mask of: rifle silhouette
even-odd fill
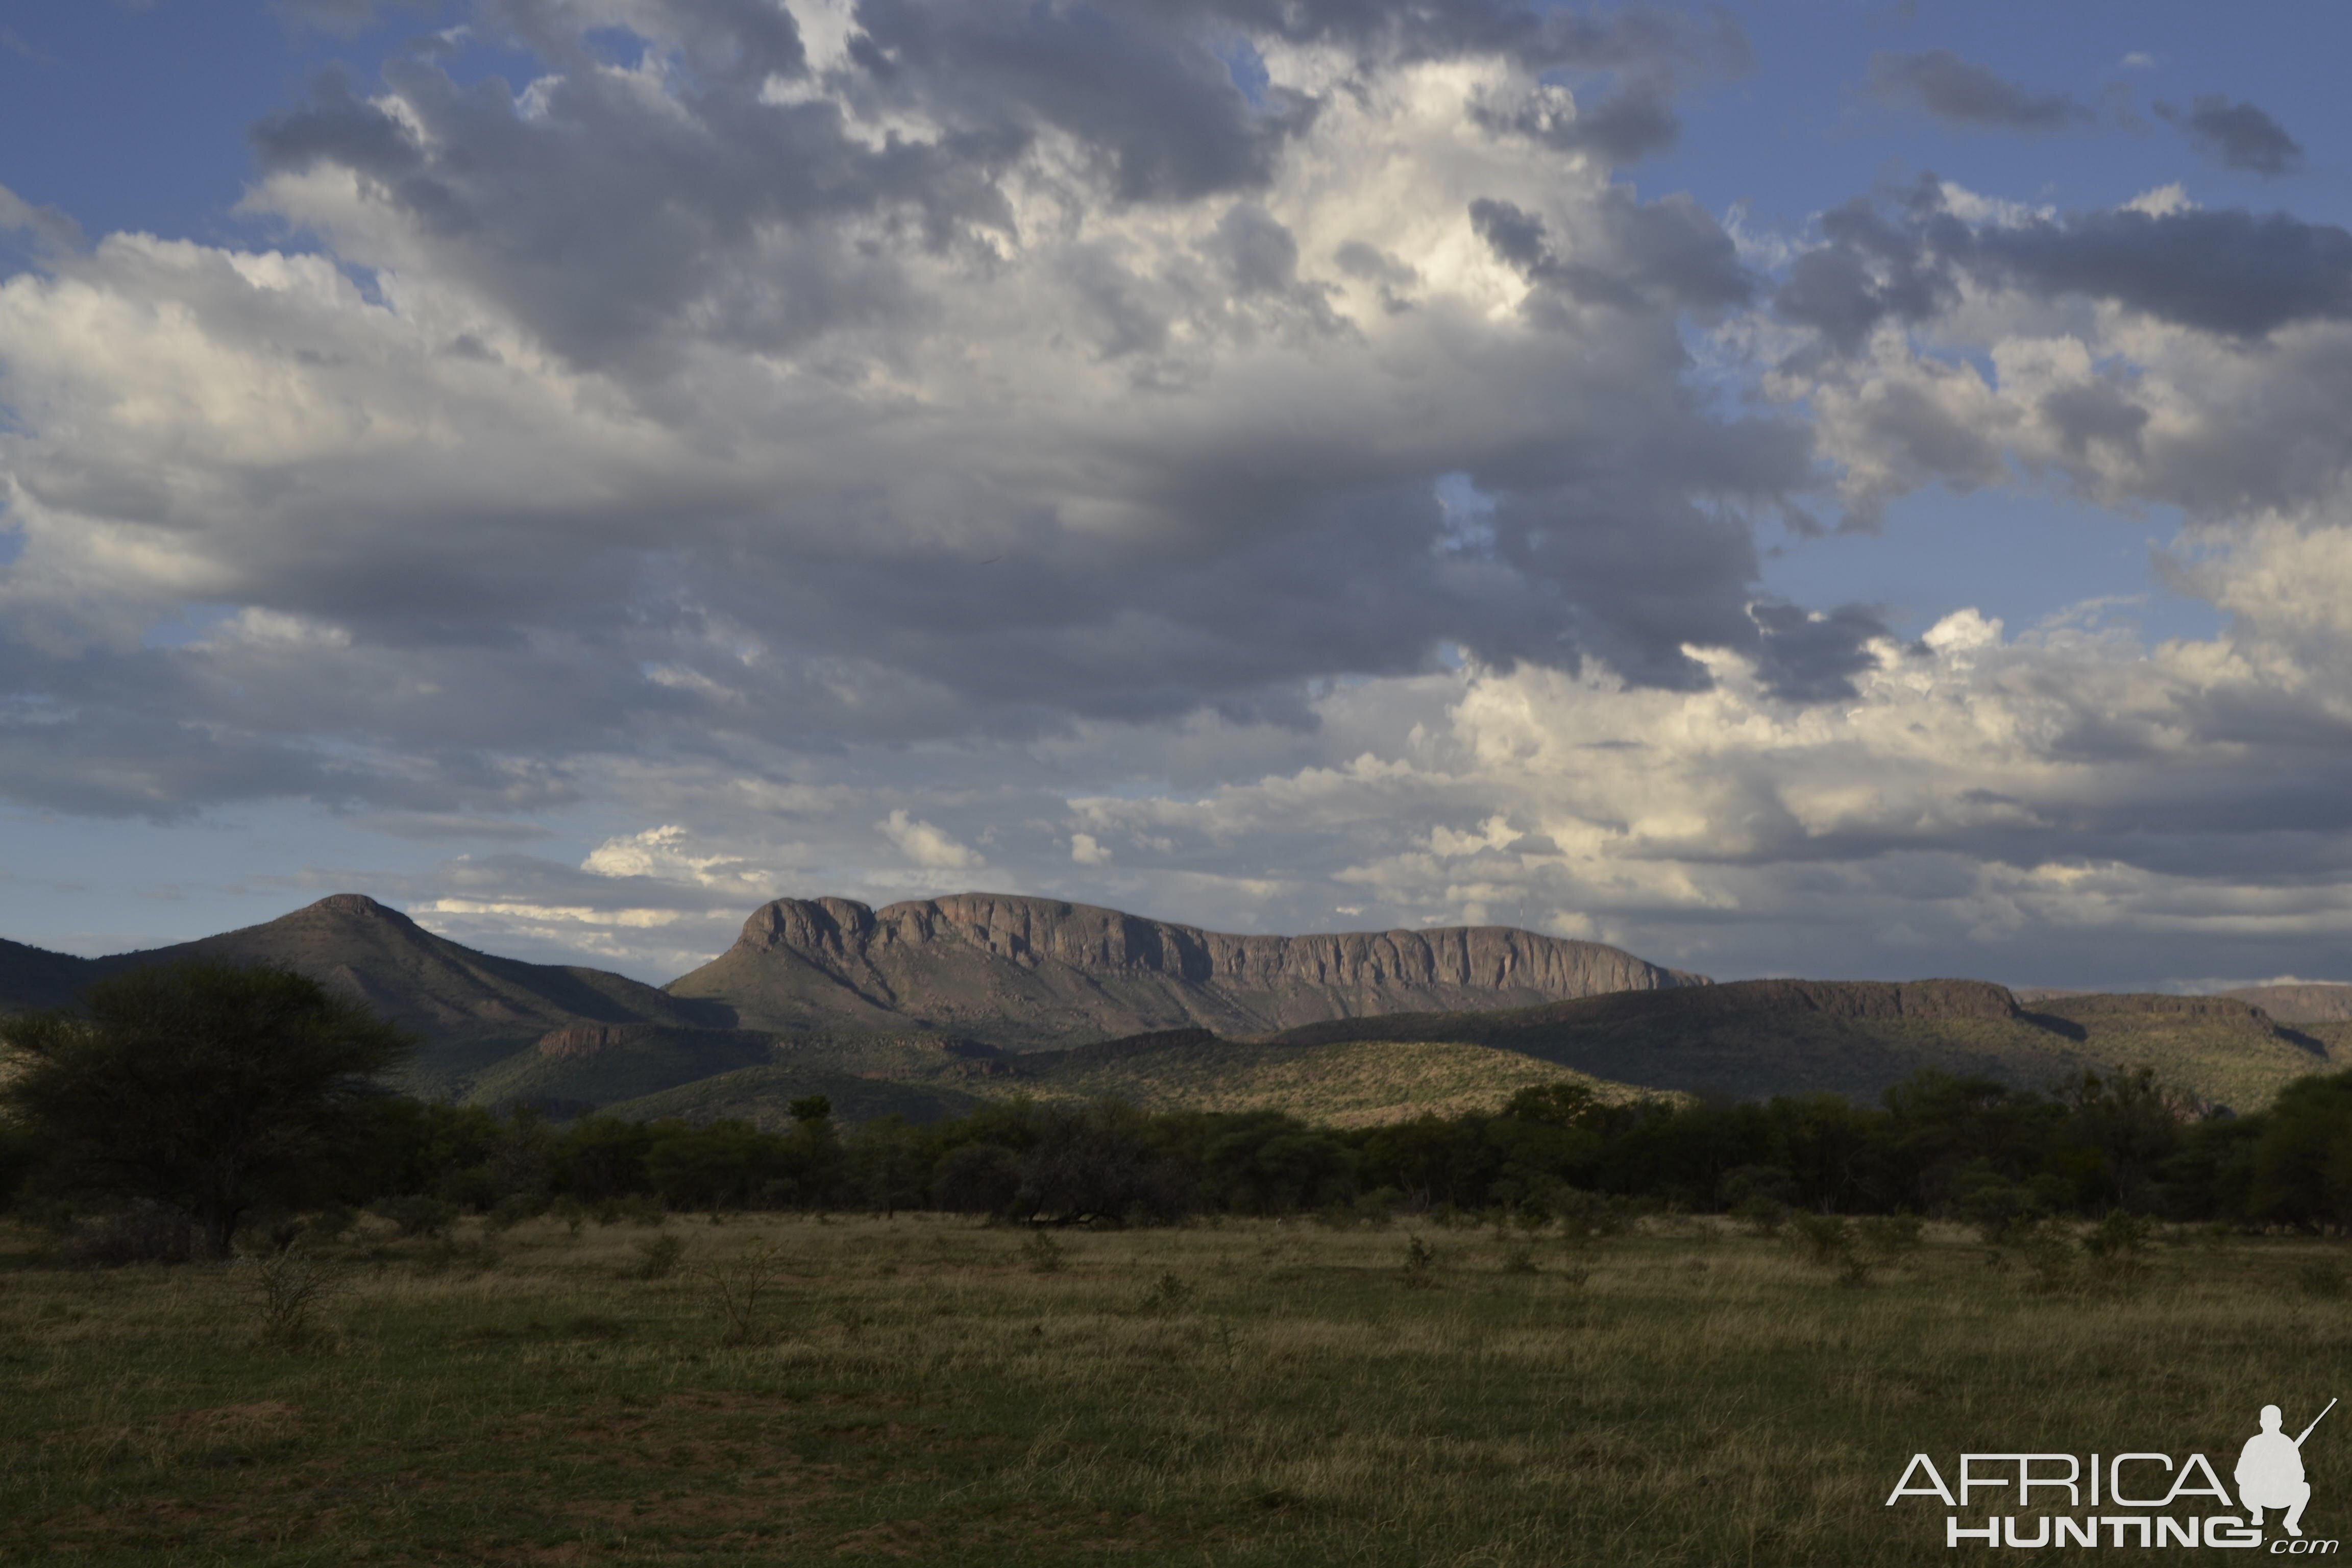
[[[2332,1397],[2329,1404],[2311,1424],[2294,1440],[2298,1447],[2338,1401]]]

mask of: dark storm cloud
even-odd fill
[[[2301,167],[2305,150],[2267,113],[2250,101],[2231,102],[2224,95],[2198,95],[2185,111],[2163,101],[2155,105],[2157,114],[2185,131],[2193,145],[2204,155],[2223,166],[2269,175],[2284,174]]]
[[[1910,54],[1882,52],[1873,57],[1869,68],[1869,89],[1883,101],[1918,108],[1947,124],[2038,132],[2058,131],[2093,119],[2091,111],[2064,94],[2036,94],[1945,48]]]
[[[308,103],[264,119],[251,127],[247,137],[265,169],[305,169],[320,163],[335,163],[380,180],[396,179],[415,170],[423,162],[421,151],[401,121],[352,93],[346,73],[338,68],[322,73],[311,86]]]
[[[2071,295],[2108,301],[2178,324],[2239,338],[2258,338],[2293,322],[2352,317],[2352,234],[2332,225],[2308,223],[2282,213],[2260,216],[2242,210],[2183,210],[2162,214],[2120,209],[1970,227],[1950,214],[1931,177],[1891,214],[1859,197],[1821,220],[1827,244],[1799,258],[1774,295],[1774,309],[1787,320],[1816,328],[1840,350],[1852,353],[1882,320],[1918,322],[1951,302],[1962,275],[2053,299]]]
[[[1554,246],[1541,219],[1507,202],[1477,197],[1468,206],[1473,226],[1499,258],[1533,282],[1563,289],[1584,302],[1638,308],[1646,303],[1702,310],[1747,304],[1753,294],[1754,281],[1738,263],[1736,247],[1717,223],[1686,197],[1675,196],[1646,205],[1634,202],[1619,188],[1608,194],[1601,209],[1607,249],[1565,255]]]
[[[1748,607],[1761,637],[1759,672],[1772,694],[1791,701],[1816,702],[1849,699],[1856,693],[1853,678],[1875,667],[1876,658],[1869,645],[1893,635],[1880,616],[1862,606],[1845,605],[1828,612],[1809,612],[1790,603],[1759,602]]]
[[[2136,211],[2112,211],[1980,230],[1975,260],[1979,268],[2045,295],[2076,293],[2117,303],[2179,324],[2234,336],[2259,337],[2290,322],[2352,316],[2352,234],[2332,225],[2308,224],[2282,213],[2259,217],[2246,211],[2189,211],[2156,215]]]
[[[1507,110],[1481,105],[1475,117],[1490,130],[1524,135],[1563,152],[1591,151],[1610,163],[1628,163],[1673,147],[1680,134],[1680,121],[1672,110],[1670,89],[1655,81],[1638,81],[1622,87],[1566,119],[1554,116],[1537,104],[1523,102]]]
[[[1929,183],[1911,192],[1906,208],[1890,219],[1867,199],[1858,197],[1823,215],[1820,222],[1827,245],[1798,257],[1774,296],[1774,307],[1784,318],[1817,329],[1843,352],[1853,352],[1881,319],[1890,316],[1907,321],[1924,319],[1953,297],[1956,285],[1944,250],[1969,244],[1968,230],[1942,209],[1940,190]]]

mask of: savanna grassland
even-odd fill
[[[602,1225],[548,1218],[399,1240],[383,1220],[285,1261],[68,1270],[43,1260],[31,1230],[0,1235],[0,1563],[154,1564],[824,1563],[1523,1565],[1580,1563],[1894,1563],[1946,1559],[1940,1504],[1882,1505],[1914,1451],[2204,1449],[2223,1476],[2262,1403],[2281,1402],[2297,1427],[2352,1371],[2341,1243],[2178,1231],[2098,1258],[2054,1225],[1998,1249],[1953,1226],[1757,1237],[1720,1220],[1654,1216],[1604,1237],[1402,1219],[1384,1226],[1231,1219],[1185,1227],[1035,1233],[951,1216],[668,1218]],[[2352,1422],[2308,1443],[2314,1537],[2337,1536],[2352,1491]]]

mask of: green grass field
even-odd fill
[[[0,1235],[0,1563],[177,1564],[814,1563],[1348,1564],[1490,1568],[1581,1563],[1874,1564],[1947,1561],[1939,1504],[1881,1506],[1911,1454],[1989,1450],[2209,1452],[2223,1477],[2262,1403],[2283,1403],[2294,1426],[2352,1381],[2341,1243],[2185,1235],[2155,1247],[2134,1276],[2095,1278],[2088,1260],[2000,1253],[1943,1227],[1859,1284],[1715,1220],[1658,1219],[1601,1241],[1409,1222],[1339,1231],[1299,1221],[1035,1237],[949,1216],[839,1219],[740,1215],[569,1229],[550,1217],[486,1238],[470,1221],[455,1244],[363,1234],[321,1254],[335,1289],[292,1347],[268,1342],[257,1265],[71,1271],[38,1263],[28,1231]],[[2314,1538],[2339,1536],[2352,1501],[2352,1418],[2307,1444]],[[723,1310],[756,1247],[772,1247],[776,1278],[745,1319]],[[665,1236],[686,1247],[667,1279],[632,1278]],[[1404,1267],[1414,1242],[1435,1249],[1430,1268]]]

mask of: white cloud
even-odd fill
[[[897,809],[873,826],[908,858],[921,867],[946,869],[972,868],[986,863],[981,855],[928,821],[911,818],[905,809]]]

